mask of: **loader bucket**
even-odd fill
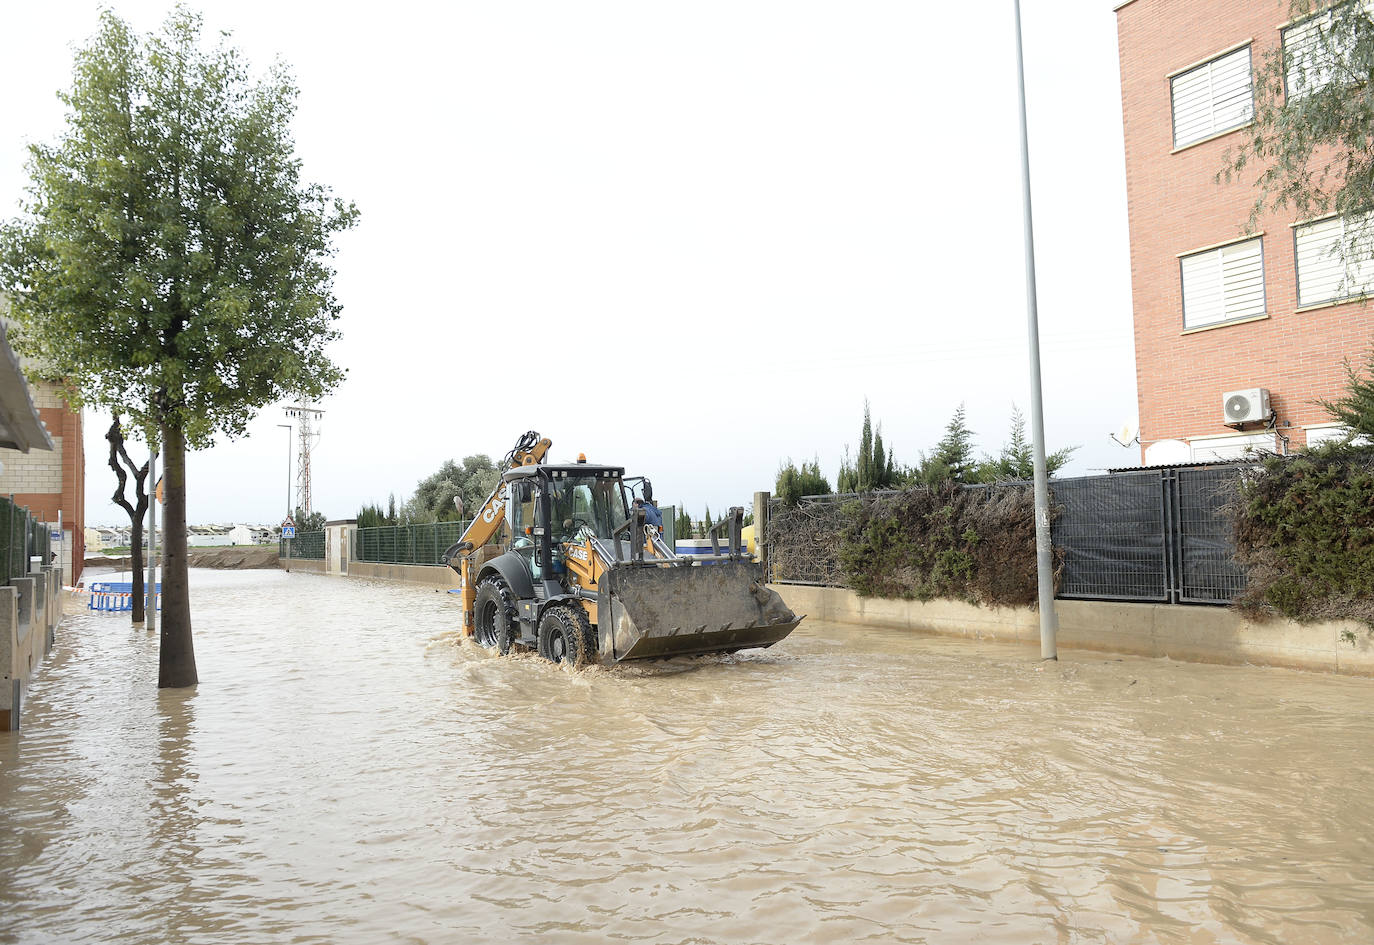
[[[610,594],[610,614],[602,613],[598,629],[599,649],[603,663],[710,653],[769,646],[788,636],[803,619],[794,614],[776,593],[764,586],[761,566],[748,560],[690,566],[656,567],[615,566],[602,576],[602,589]]]

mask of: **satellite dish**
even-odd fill
[[[1174,439],[1168,439],[1155,442],[1146,448],[1144,458],[1145,466],[1166,466],[1192,462],[1192,451],[1190,445],[1185,441]]]
[[[1138,442],[1138,427],[1136,421],[1128,420],[1121,425],[1115,433],[1109,434],[1113,440],[1123,447],[1129,447],[1134,443]]]

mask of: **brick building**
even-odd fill
[[[1265,212],[1249,229],[1249,216],[1257,194],[1253,171],[1233,183],[1217,183],[1227,150],[1236,148],[1253,114],[1253,71],[1281,42],[1292,64],[1310,49],[1317,18],[1288,24],[1288,0],[1127,0],[1116,7],[1121,71],[1141,447],[1146,464],[1237,456],[1250,446],[1283,452],[1341,434],[1315,399],[1336,397],[1343,391],[1345,357],[1358,365],[1374,340],[1374,311],[1364,293],[1374,293],[1374,265],[1350,266],[1334,250],[1349,222],[1337,217],[1306,219]],[[1320,81],[1319,69],[1289,73],[1288,95],[1301,94],[1304,82]],[[1227,393],[1241,394],[1225,408]]]
[[[68,408],[56,385],[31,380],[30,387],[33,403],[52,440],[53,451],[32,451],[25,453],[1,448],[0,494],[13,495],[16,504],[27,507],[33,515],[56,528],[60,516],[63,531],[62,552],[62,571],[64,580],[74,584],[80,577],[85,554],[84,515],[84,445],[81,413]]]

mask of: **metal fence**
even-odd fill
[[[1229,602],[1246,588],[1246,573],[1234,560],[1233,524],[1225,509],[1238,499],[1242,467],[1236,466],[1201,469],[1177,469],[1173,504],[1180,543],[1177,554],[1177,599],[1186,602]]]
[[[443,552],[458,540],[471,522],[440,522],[402,526],[386,526],[357,529],[354,537],[353,560],[367,562],[424,565],[441,565]]]
[[[1166,513],[1160,475],[1157,471],[1118,474],[1056,480],[1052,487],[1053,501],[1060,509],[1051,529],[1053,546],[1063,551],[1064,561],[1057,597],[1137,601],[1166,601],[1168,597],[1168,558],[1165,533]]]
[[[50,535],[46,525],[35,518],[28,509],[15,503],[12,497],[0,497],[0,583],[7,583],[13,579],[30,573],[31,559],[35,557],[42,563],[47,563],[51,555]]]
[[[313,531],[311,532],[298,532],[294,539],[281,539],[279,546],[279,557],[287,557],[289,544],[289,557],[297,559],[323,560],[325,556],[325,531]]]
[[[1057,511],[1052,530],[1053,545],[1064,554],[1058,598],[1182,603],[1227,603],[1244,590],[1247,577],[1234,558],[1232,526],[1225,509],[1236,499],[1241,465],[1219,465],[1208,467],[1175,467],[1051,481],[1051,499]],[[809,497],[793,508],[771,500],[765,545],[770,582],[844,586],[838,555],[845,521],[844,502],[857,496]]]

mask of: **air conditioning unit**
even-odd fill
[[[1264,388],[1254,388],[1223,393],[1223,403],[1224,423],[1228,425],[1268,422],[1272,414],[1269,391]]]

